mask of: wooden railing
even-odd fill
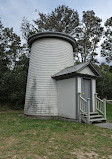
[[[90,123],[90,98],[87,99],[87,100],[82,97],[80,92],[79,94],[79,101],[78,99],[79,107],[79,122],[81,122],[81,120],[85,120],[86,123]]]
[[[91,122],[90,119],[90,98],[86,99],[88,100],[84,99],[81,95],[81,93],[78,93],[78,100],[79,114],[79,122],[84,121],[84,122],[89,124]],[[103,117],[106,121],[106,99],[101,100],[101,99],[97,97],[97,92],[94,96],[95,102],[95,111],[98,111],[102,116],[103,114]]]
[[[107,100],[108,102],[112,102],[112,100]]]
[[[108,104],[112,105],[112,100],[106,100]]]
[[[95,93],[95,107],[96,111],[100,112],[104,117],[106,120],[106,99],[101,100],[101,99],[97,97],[97,93]]]

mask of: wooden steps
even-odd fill
[[[106,122],[105,121],[107,120],[104,118],[103,117],[101,114],[100,116],[98,112],[90,112],[90,123]],[[86,123],[87,123],[87,116],[85,115],[82,116],[82,121]]]
[[[106,119],[102,117],[103,116],[98,114],[100,113],[96,112],[90,112],[90,123],[97,122],[102,122],[106,121]]]
[[[96,112],[90,112],[90,115],[98,115],[100,113]]]
[[[91,123],[104,122],[106,121],[106,99],[101,100],[101,99],[97,97],[97,94],[93,94],[95,95],[95,107],[96,111],[94,112],[90,112],[91,105],[90,98],[88,98],[86,99],[81,96],[81,93],[79,93],[79,122],[83,122],[89,124]]]
[[[102,115],[94,115],[90,116],[90,119],[98,118],[102,118]]]
[[[107,120],[104,118],[96,118],[94,119],[90,119],[91,124],[93,122],[100,122],[98,121],[102,122]]]

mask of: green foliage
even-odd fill
[[[99,70],[101,73],[102,77],[97,80],[97,91],[98,95],[102,98],[112,99],[112,76],[111,67],[110,66],[105,64],[106,63],[101,63],[103,64],[99,65],[99,67],[97,66]]]
[[[21,30],[23,38],[27,40],[29,36],[38,32],[40,31],[33,25],[31,24],[30,23],[25,17],[23,17],[21,26]]]
[[[4,28],[1,22],[0,23],[0,33],[1,37],[0,48],[0,103],[1,103],[5,105],[7,104],[12,106],[9,107],[15,109],[19,109],[23,108],[24,104],[25,92],[26,83],[28,64],[29,59],[27,54],[28,50],[27,48],[24,44],[22,47],[20,37],[16,35],[13,31],[13,28],[9,29],[10,28]]]
[[[104,36],[104,40],[101,46],[102,47],[101,52],[101,56],[105,57],[107,62],[110,63],[112,60],[112,17],[110,17],[110,18],[106,20],[105,24],[106,30]]]
[[[39,27],[37,28],[41,31],[49,30],[47,31],[51,31],[66,32],[64,33],[70,34],[79,24],[79,19],[78,12],[73,10],[74,9],[69,8],[68,6],[62,5],[63,6],[58,6],[56,9],[49,14],[45,15],[47,14],[41,13],[39,11],[39,19],[34,20],[34,23]]]
[[[77,44],[75,48],[74,55],[76,61],[78,58],[78,61],[85,62],[90,59],[95,57],[97,54],[96,50],[98,46],[98,42],[99,42],[102,36],[103,28],[101,25],[102,20],[98,17],[95,14],[93,10],[89,11],[83,11],[83,15],[82,20],[79,20],[79,16],[77,11],[75,11],[67,6],[63,5],[61,6],[59,6],[56,8],[50,13],[46,14],[39,12],[38,11],[38,16],[39,18],[35,20],[33,20],[34,24],[35,25],[30,24],[30,22],[25,18],[23,18],[21,29],[24,38],[27,39],[28,37],[29,36],[37,32],[50,31],[57,32],[61,32],[66,33],[71,35],[77,40]],[[81,56],[81,61],[80,59]]]
[[[7,47],[6,42],[6,38],[4,36],[4,31],[5,33],[4,28],[1,21],[0,22],[0,82],[3,74],[3,73],[7,71],[8,69],[7,65],[9,64],[9,57],[8,59],[6,49]]]
[[[77,11],[75,11],[67,6],[63,5],[61,6],[59,6],[53,10],[50,14],[46,14],[39,12],[38,14],[39,18],[35,20],[33,20],[34,24],[35,25],[30,24],[30,22],[24,17],[22,21],[22,23],[21,30],[24,38],[27,39],[29,35],[31,35],[37,32],[49,31],[64,32],[68,34],[72,33],[75,28],[79,25],[79,16]]]
[[[75,54],[77,54],[77,51],[81,56],[81,61],[84,62],[85,62],[90,59],[96,57],[96,55],[98,55],[96,51],[97,46],[98,48],[98,43],[100,40],[102,36],[103,28],[101,25],[102,20],[98,17],[95,14],[93,10],[89,11],[83,11],[83,15],[82,20],[80,23],[80,25],[74,33],[75,36],[74,36],[77,41],[77,46]]]
[[[106,108],[107,118],[109,122],[112,122],[112,104],[108,104],[107,102]]]
[[[9,108],[15,109],[19,109],[23,108],[24,104],[25,93],[26,85],[27,73],[28,65],[28,61],[29,61],[27,57],[25,55],[21,55],[25,57],[20,57],[20,59],[17,63],[16,61],[16,65],[14,69],[9,71],[3,75],[3,78],[0,90],[1,90],[0,97],[0,101],[3,103],[7,103],[11,105],[11,107]],[[22,66],[21,64],[22,62]]]

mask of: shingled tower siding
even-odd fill
[[[25,104],[24,113],[28,115],[47,116],[56,116],[58,115],[57,104],[57,92],[56,83],[55,79],[52,79],[51,76],[52,76],[63,69],[67,67],[72,66],[74,65],[73,58],[73,48],[70,42],[67,41],[62,38],[54,37],[49,37],[45,38],[43,37],[36,40],[34,40],[31,46],[31,53],[29,67],[26,92]]]

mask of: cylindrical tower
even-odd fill
[[[32,36],[28,39],[28,42],[31,47],[31,51],[29,67],[26,92],[25,104],[24,113],[28,115],[45,116],[58,116],[57,103],[57,94],[56,81],[50,77],[57,73],[63,69],[74,65],[73,56],[73,50],[75,46],[75,40],[71,37],[67,35],[62,33],[52,32],[44,32],[42,33],[38,33]]]

